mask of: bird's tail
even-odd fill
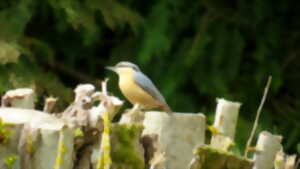
[[[172,113],[173,112],[169,106],[167,105],[163,105],[162,108],[162,110],[168,113]]]

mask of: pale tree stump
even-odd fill
[[[158,155],[164,154],[164,167],[167,169],[183,169],[187,168],[193,156],[193,150],[199,146],[204,145],[205,138],[206,120],[204,114],[179,113],[175,113],[169,114],[162,112],[146,112],[145,115],[143,137],[148,139],[152,138],[152,145],[153,145],[154,152],[148,152],[153,154]],[[156,157],[149,157],[150,159],[153,158],[158,158]],[[148,142],[148,147],[150,141]]]
[[[11,164],[14,169],[41,169],[39,168],[48,169],[53,169],[55,165],[56,159],[58,152],[58,139],[61,132],[64,136],[62,141],[64,145],[64,152],[62,153],[60,166],[65,169],[72,169],[73,166],[72,159],[74,148],[73,144],[74,136],[72,129],[64,128],[65,124],[63,121],[55,117],[40,111],[12,108],[0,108],[0,117],[3,121],[4,125],[9,127],[9,131],[13,134],[9,135],[7,143],[0,144],[0,159],[5,159],[15,156],[15,162]],[[0,163],[0,168],[9,167],[1,160]],[[70,160],[63,160],[68,159]]]
[[[277,135],[273,135],[270,133],[266,131],[264,131],[260,133],[257,143],[256,147],[256,151],[254,155],[254,165],[253,169],[271,169],[273,168],[276,155],[279,151],[281,147],[281,143],[282,137]]]
[[[222,99],[218,99],[216,114],[211,141],[211,145],[205,145],[206,118],[203,114],[181,113],[168,114],[164,112],[144,112],[137,109],[130,110],[122,116],[121,121],[117,123],[110,123],[123,104],[121,100],[109,94],[104,80],[102,90],[97,92],[93,85],[87,84],[78,85],[75,90],[75,98],[65,111],[51,115],[57,99],[50,97],[46,99],[43,111],[34,110],[35,95],[33,89],[19,89],[8,91],[2,98],[0,112],[0,169],[101,169],[102,162],[110,165],[110,169],[253,169],[272,169],[274,161],[276,169],[291,169],[297,165],[296,157],[278,153],[281,148],[281,137],[267,132],[261,132],[256,147],[253,161],[245,158],[241,158],[228,151],[229,147],[233,145],[240,104]]]
[[[233,102],[223,99],[217,99],[217,105],[215,119],[213,126],[215,128],[216,132],[211,134],[213,134],[211,140],[211,146],[217,149],[227,151],[229,147],[233,145],[235,133],[237,122],[239,110],[241,104],[237,102]]]

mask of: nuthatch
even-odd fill
[[[141,72],[138,66],[132,63],[128,62],[119,62],[118,64],[112,67],[107,67],[105,68],[113,71],[117,73],[119,77],[119,86],[124,96],[134,105],[138,105],[142,109],[150,109],[157,108],[167,112],[172,112],[170,108],[161,94],[149,78]]]

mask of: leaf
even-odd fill
[[[4,65],[8,63],[16,63],[18,60],[21,53],[20,52],[17,48],[17,45],[13,43],[8,43],[4,41],[0,41],[0,64]]]
[[[89,8],[95,11],[100,11],[103,17],[105,22],[110,29],[115,30],[118,26],[123,24],[128,23],[133,31],[137,33],[139,25],[143,23],[143,18],[136,12],[130,9],[114,0],[88,0],[86,4]]]
[[[95,32],[97,29],[97,25],[95,21],[95,17],[93,11],[89,10],[85,5],[79,1],[73,0],[63,0],[59,1],[55,0],[49,0],[51,6],[55,11],[56,14],[59,14],[59,11],[63,10],[66,22],[71,23],[73,27],[73,28],[78,29],[82,27],[86,28],[90,31]]]
[[[18,37],[23,35],[26,25],[29,21],[30,20],[33,13],[32,8],[31,10],[30,5],[32,5],[32,0],[24,0],[19,3],[16,3],[16,5],[11,7],[12,8],[6,8],[0,11],[0,38],[7,39],[17,39]]]

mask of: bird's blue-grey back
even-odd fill
[[[148,77],[141,72],[135,72],[134,77],[135,83],[141,87],[143,89],[149,93],[153,98],[157,100],[162,104],[166,104],[166,102],[164,98],[152,82]]]

